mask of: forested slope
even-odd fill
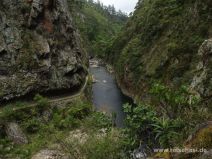
[[[95,55],[103,57],[105,52],[105,48],[110,44],[115,35],[119,32],[121,28],[125,23],[128,18],[126,14],[126,13],[123,12],[119,10],[119,11],[116,10],[113,5],[106,6],[104,5],[99,1],[96,2],[91,0],[87,1],[88,0],[74,1],[76,3],[73,3],[73,1],[69,0],[69,7],[72,11],[74,15],[75,15],[73,19],[81,34],[81,36],[84,42],[84,45],[86,49],[89,53],[90,55],[95,56]]]
[[[198,50],[202,43],[212,36],[212,2],[209,0],[188,0],[184,1],[180,0],[140,0],[136,7],[134,14],[129,20],[123,30],[112,45],[107,51],[107,60],[114,64],[119,81],[131,92],[141,97],[147,91],[151,80],[160,80],[168,84],[178,85],[191,83],[195,74],[196,66],[198,62]],[[209,80],[205,83],[205,87],[211,87]],[[207,77],[210,79],[211,75]]]
[[[178,147],[211,149],[211,139],[212,99],[212,55],[212,1],[208,0],[140,0],[137,5],[134,13],[112,44],[106,51],[106,60],[114,66],[115,72],[119,85],[126,94],[132,96],[136,102],[137,106],[125,105],[124,108],[127,115],[126,122],[134,145],[139,145],[139,141],[152,147],[169,148]],[[171,153],[173,158],[187,158],[208,158],[201,154],[177,154]],[[170,158],[159,153],[157,157]],[[191,135],[188,140],[186,139]]]

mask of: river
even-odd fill
[[[124,127],[124,124],[125,114],[123,110],[123,104],[128,103],[132,103],[132,99],[128,97],[125,96],[121,91],[117,84],[114,76],[108,72],[104,66],[100,66],[97,64],[93,64],[93,62],[91,66],[90,64],[90,72],[92,75],[94,80],[92,88],[93,98],[93,103],[97,111],[101,111],[105,112],[109,114],[115,113],[116,115],[116,120],[115,122],[117,127]]]

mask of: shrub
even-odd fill
[[[92,159],[118,159],[122,158],[122,159],[126,158],[126,156],[124,152],[123,153],[123,148],[124,146],[121,138],[117,139],[120,136],[116,136],[112,134],[110,134],[106,136],[98,139],[98,138],[93,137],[89,138],[85,145],[87,146],[83,146],[84,150],[84,154],[85,153],[87,158]]]
[[[47,98],[42,97],[42,96],[38,94],[34,97],[34,101],[35,101],[38,108],[38,109],[42,111],[43,110],[44,110],[50,106]]]
[[[9,106],[4,107],[1,111],[0,116],[0,124],[3,124],[8,121],[12,119],[13,119],[13,114],[14,116],[13,111],[13,109]]]
[[[41,126],[41,123],[37,118],[33,117],[32,119],[25,121],[27,122],[22,125],[25,127],[25,128],[27,132],[31,134],[31,133],[35,133],[38,132]]]
[[[99,132],[90,134],[85,134],[83,135],[88,136],[83,139],[83,143],[77,139],[66,143],[66,146],[69,151],[69,152],[74,159],[84,158],[93,159],[126,159],[128,158],[126,154],[124,142],[122,134],[119,130],[114,129],[112,130],[106,134],[99,134]]]
[[[160,145],[164,148],[171,148],[173,147],[175,143],[174,142],[178,139],[180,135],[179,133],[182,128],[181,122],[178,118],[178,120],[171,120],[167,118],[163,117],[164,118],[156,118],[155,122],[156,123],[152,124],[153,128],[153,132],[155,133],[155,139],[158,140]]]
[[[162,109],[164,114],[168,116],[171,119],[173,119],[179,116],[182,116],[185,112],[190,111],[191,111],[197,108],[197,105],[200,100],[199,97],[194,95],[189,92],[189,88],[185,86],[178,87],[177,89],[171,88],[168,87],[160,83],[156,82],[154,83],[153,83],[151,88],[150,93],[154,98],[159,105]]]
[[[155,144],[157,143],[164,148],[169,148],[174,145],[174,144],[179,137],[179,133],[182,129],[183,127],[182,120],[178,119],[171,119],[163,117],[158,116],[156,112],[149,105],[141,104],[140,104],[133,108],[132,106],[128,104],[124,106],[124,109],[127,114],[126,122],[127,128],[127,132],[129,136],[131,139],[131,143],[128,143],[133,147],[138,145],[141,140],[145,143],[150,146],[154,146],[151,144]]]
[[[144,104],[140,104],[135,107],[131,106],[133,105],[125,104],[124,107],[124,112],[127,113],[126,122],[127,128],[129,128],[133,134],[131,135],[138,135],[138,137],[140,137],[145,134],[146,134],[148,130],[150,134],[152,130],[152,125],[150,124],[153,124],[155,120],[156,116],[156,114],[150,106]]]
[[[71,104],[67,106],[67,108],[60,110],[55,110],[53,115],[53,119],[54,125],[60,129],[71,128],[75,128],[79,126],[81,122],[80,121],[82,120],[90,114],[91,110],[91,105],[88,103],[80,101],[75,102],[77,103],[71,103]]]
[[[77,103],[76,105],[72,106],[69,106],[71,107],[67,110],[66,115],[70,116],[76,119],[82,119],[88,115],[91,111],[91,107],[90,104],[81,102]]]
[[[101,112],[93,112],[90,116],[86,118],[85,123],[84,122],[85,127],[92,129],[110,128],[111,124],[112,126],[112,121],[110,117]]]
[[[199,113],[197,105],[199,101],[199,98],[189,93],[189,89],[185,86],[182,86],[177,89],[170,88],[160,83],[154,83],[151,88],[150,93],[152,95],[153,99],[150,105],[149,104],[141,103],[134,107],[128,104],[124,105],[124,110],[127,115],[126,122],[127,128],[127,132],[131,139],[131,145],[133,146],[138,145],[140,140],[142,140],[150,146],[157,143],[164,148],[168,148],[172,147],[177,144],[177,145],[182,144],[182,142],[188,134],[187,130],[191,131],[191,127],[196,123],[198,119],[193,118]],[[190,123],[186,124],[189,119]]]

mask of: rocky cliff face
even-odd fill
[[[207,101],[208,106],[212,107],[211,106],[212,101],[211,97],[212,99],[212,39],[211,39],[204,41],[199,50],[197,56],[198,62],[195,71],[195,75],[193,78],[191,85],[192,90],[194,90],[202,97]]]
[[[67,7],[66,0],[1,0],[0,3],[0,101],[9,100],[18,97],[24,96],[33,93],[64,90],[71,90],[77,87],[79,88],[85,79],[87,72],[86,68],[87,62],[86,54],[83,49],[80,42],[80,38],[77,32],[73,26],[72,19]]]

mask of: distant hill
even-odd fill
[[[107,6],[103,5],[100,1],[95,2],[92,0],[88,0],[90,1],[83,0],[77,1],[69,0],[69,7],[73,14],[75,15],[73,19],[74,19],[76,26],[79,30],[83,39],[86,48],[90,55],[97,55],[103,57],[104,55],[105,49],[111,42],[114,37],[120,30],[123,25],[124,25],[128,18],[128,16],[120,10],[118,11],[111,5]]]

